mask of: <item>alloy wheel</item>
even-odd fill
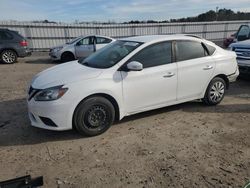
[[[6,63],[14,63],[16,59],[16,56],[14,52],[9,50],[8,50],[4,52],[3,52],[2,56],[2,60]]]
[[[210,97],[211,101],[213,101],[215,103],[221,101],[224,95],[225,91],[225,87],[223,83],[219,81],[215,82],[211,88],[210,93]]]

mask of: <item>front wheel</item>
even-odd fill
[[[216,105],[220,103],[224,97],[225,93],[226,85],[225,81],[221,78],[219,77],[215,77],[210,83],[206,91],[206,93],[203,99],[203,102],[208,105]]]
[[[87,99],[81,103],[80,103],[75,112],[73,120],[76,130],[81,134],[89,136],[95,136],[101,134],[107,130],[108,130],[111,125],[113,124],[115,117],[115,111],[114,107],[110,101],[105,98],[101,97],[92,97],[88,99]]]
[[[61,56],[61,62],[67,62],[75,60],[75,59],[74,55],[70,52],[64,52]]]

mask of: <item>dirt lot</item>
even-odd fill
[[[250,82],[241,80],[231,86],[223,102],[218,107],[208,107],[198,102],[192,102],[161,109],[128,117],[112,126],[105,134],[90,138],[83,138],[74,131],[52,132],[31,127],[28,119],[25,99],[26,95],[26,90],[31,79],[35,74],[44,69],[56,65],[43,56],[26,58],[13,65],[0,65],[0,181],[28,174],[35,176],[44,175],[45,188],[64,187],[186,187],[228,187],[241,187],[250,180],[250,141],[249,137],[250,129]]]

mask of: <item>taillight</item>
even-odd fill
[[[28,42],[25,40],[24,40],[20,42],[20,45],[24,47],[27,46],[28,46]]]

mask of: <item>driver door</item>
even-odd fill
[[[140,62],[143,66],[143,70],[139,71],[122,71],[121,73],[123,81],[123,90],[124,102],[126,107],[126,111],[131,114],[159,107],[165,106],[165,104],[175,101],[177,96],[176,92],[177,88],[177,67],[176,63],[172,63],[172,42],[163,42],[161,43],[157,43],[143,49],[133,56],[127,63],[134,61]]]
[[[78,58],[87,57],[95,51],[94,37],[90,36],[92,37],[86,37],[82,39],[76,43],[75,48],[76,57]]]

